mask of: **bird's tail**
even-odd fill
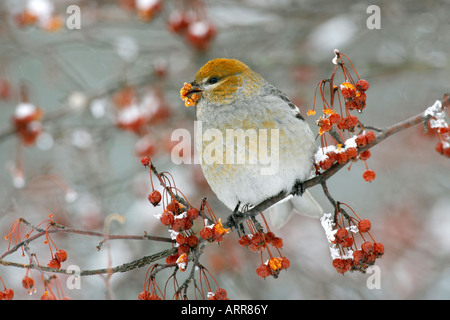
[[[289,220],[293,213],[297,213],[302,215],[319,218],[324,214],[322,207],[319,204],[313,197],[307,189],[302,196],[290,196],[274,205],[264,212],[269,214],[272,224],[275,228],[279,228],[283,225]]]

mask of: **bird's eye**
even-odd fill
[[[214,84],[218,82],[218,78],[216,77],[211,77],[208,81],[209,84]]]

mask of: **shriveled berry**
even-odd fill
[[[347,162],[348,158],[347,154],[344,152],[340,152],[336,154],[336,159],[337,163],[341,165],[341,164],[345,164]]]
[[[51,259],[49,263],[48,262],[47,267],[58,269],[60,269],[61,265],[59,261],[58,260],[54,258],[55,259]]]
[[[367,139],[366,135],[362,134],[361,134],[356,137],[355,141],[358,147],[363,147],[367,145]]]
[[[200,232],[200,236],[205,240],[211,240],[213,238],[214,234],[212,228],[208,227],[204,227]]]
[[[342,240],[348,237],[348,230],[344,228],[339,228],[336,233],[336,237],[340,240]]]
[[[279,249],[283,247],[283,242],[282,238],[278,237],[275,237],[272,242],[272,244],[274,247]]]
[[[178,252],[177,254],[172,255],[167,257],[165,261],[167,265],[168,264],[171,264],[176,263],[177,260],[179,256]]]
[[[199,213],[198,209],[197,209],[193,207],[192,207],[187,210],[186,215],[190,220],[195,220],[197,217],[198,219]]]
[[[369,220],[367,219],[363,219],[358,222],[358,227],[359,231],[364,233],[369,231],[371,227],[371,224]]]
[[[30,290],[34,288],[34,281],[31,277],[25,276],[22,280],[22,285],[25,289]]]
[[[142,165],[147,166],[148,166],[150,162],[150,158],[147,156],[145,156],[141,158],[141,161]]]
[[[63,262],[66,261],[67,257],[68,256],[66,251],[62,249],[61,249],[55,252],[55,259],[59,261],[59,262]]]
[[[2,291],[4,301],[5,300],[12,300],[14,296],[14,290],[10,288],[7,288]]]
[[[159,191],[155,190],[149,194],[148,197],[149,202],[154,206],[156,206],[160,203],[161,199],[161,193]]]
[[[267,277],[271,275],[271,270],[269,266],[265,264],[261,264],[261,265],[257,267],[256,271],[257,275],[263,278]]]
[[[369,159],[371,155],[371,152],[368,150],[365,151],[361,153],[360,152],[359,159],[364,161],[365,160]]]
[[[199,240],[197,236],[193,235],[192,235],[187,238],[187,243],[190,247],[194,247],[198,244]]]
[[[383,253],[384,255],[384,245],[381,243],[374,243],[374,253],[378,256],[382,255]]]
[[[226,290],[222,288],[218,288],[215,292],[215,300],[227,300],[228,298],[227,299],[227,294]]]
[[[350,159],[356,158],[357,154],[357,149],[353,147],[349,147],[351,148],[346,149],[347,158]]]
[[[360,91],[364,91],[368,90],[369,86],[369,84],[366,80],[362,79],[360,79],[360,81],[359,79],[355,85],[356,89]]]
[[[357,250],[352,253],[354,261],[354,265],[358,265],[365,262],[366,256],[366,254],[361,250]]]
[[[332,166],[333,162],[328,158],[326,158],[322,160],[319,163],[319,165],[322,170],[326,170],[330,168]]]
[[[161,223],[167,226],[169,226],[173,225],[175,219],[174,218],[174,214],[170,211],[166,211],[168,210],[164,211],[160,218]]]
[[[288,269],[290,266],[290,262],[288,258],[284,257],[282,257],[282,269]]]
[[[374,249],[374,244],[371,242],[366,242],[361,245],[361,247],[362,251],[366,254],[368,255],[372,254],[372,253]]]
[[[376,136],[374,132],[372,131],[367,131],[365,134],[367,141],[368,145],[369,144],[373,143],[376,139]]]

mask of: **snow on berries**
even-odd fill
[[[435,151],[440,154],[450,159],[450,131],[449,126],[446,120],[446,114],[444,110],[445,107],[449,107],[450,104],[447,96],[446,95],[445,104],[438,100],[431,106],[425,110],[424,115],[429,118],[428,123],[428,127],[436,132],[438,137],[438,141],[435,147]]]
[[[333,266],[337,272],[342,274],[348,271],[356,271],[365,272],[369,266],[373,265],[377,259],[381,257],[384,253],[384,244],[375,241],[370,233],[371,223],[368,219],[360,219],[356,213],[346,204],[337,202],[335,214],[330,213],[326,213],[321,217],[320,221],[326,235],[328,241],[331,245],[330,250]],[[353,215],[348,214],[341,206],[347,206]]]

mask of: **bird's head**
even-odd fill
[[[248,66],[236,59],[231,59],[219,58],[207,62],[197,73],[193,82],[187,84],[180,90],[181,97],[185,102],[186,106],[196,105],[199,102],[208,103],[218,105],[224,105],[231,104],[240,99],[245,99],[253,95],[258,93],[264,82],[262,78],[256,73],[251,70]]]

